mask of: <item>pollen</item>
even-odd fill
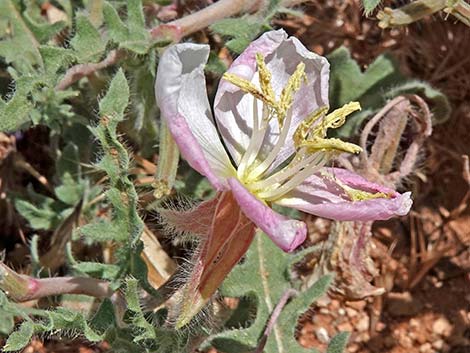
[[[268,69],[265,63],[263,56],[259,53],[256,53],[256,60],[258,68],[260,85],[263,95],[273,102],[276,100],[274,91],[271,84],[272,74]]]
[[[281,92],[280,99],[278,103],[276,108],[279,121],[280,125],[282,126],[283,121],[288,111],[291,107],[293,103],[295,94],[300,88],[302,82],[307,83],[307,77],[305,71],[305,64],[301,62],[298,64],[296,69],[292,76],[289,79],[287,84]]]
[[[361,109],[359,102],[351,102],[325,116],[328,107],[323,107],[311,114],[309,118],[302,122],[297,129],[294,135],[294,141],[297,149],[304,148],[311,153],[318,151],[328,151],[339,152],[358,153],[362,151],[360,147],[354,144],[346,142],[336,138],[326,138],[328,128],[338,128],[344,124],[347,116],[353,112]]]
[[[372,193],[367,191],[354,189],[337,181],[335,181],[339,184],[340,184],[343,189],[351,200],[355,202],[358,201],[363,201],[380,198],[390,198],[393,196],[388,194],[381,192]]]
[[[231,83],[239,88],[244,92],[253,95],[253,96],[269,106],[276,107],[276,102],[274,98],[274,93],[272,97],[271,95],[265,94],[261,91],[251,82],[234,74],[229,73],[225,73],[222,78]]]

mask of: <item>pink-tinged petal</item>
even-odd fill
[[[204,69],[209,53],[209,46],[187,43],[170,46],[160,58],[155,87],[156,99],[161,111],[161,115],[165,120],[183,156],[194,169],[206,176],[216,189],[224,188],[226,178],[234,173],[234,169],[224,148],[214,124],[207,96]]]
[[[247,217],[272,239],[273,242],[283,250],[288,252],[292,251],[305,241],[307,232],[306,223],[299,221],[290,219],[277,213],[258,199],[252,194],[235,178],[229,178],[228,182],[235,197],[241,209]]]
[[[247,94],[229,82],[221,78],[218,88],[214,103],[214,110],[215,116],[219,130],[230,153],[235,162],[238,164],[249,143],[253,128],[253,97]],[[245,50],[232,64],[227,72],[254,82],[257,86],[259,81],[254,79],[256,75],[257,67],[255,55],[258,53],[265,55],[272,53],[283,41],[287,39],[287,35],[283,30],[266,32],[258,39],[252,42]]]
[[[302,85],[297,93],[296,93],[292,107],[292,123],[287,136],[286,143],[273,163],[271,170],[278,166],[291,156],[294,151],[293,139],[293,135],[299,124],[320,107],[329,106],[328,96],[329,88],[329,77],[330,67],[326,58],[314,53],[310,51],[295,37],[291,37],[283,42],[271,56],[266,59],[268,69],[272,72],[273,78],[273,88],[278,95],[282,90],[300,62],[305,63],[305,72],[307,76],[307,83]],[[277,139],[277,121],[273,121],[273,127],[268,146],[274,144]],[[272,147],[267,147],[268,152]]]
[[[295,96],[292,110],[293,116],[286,143],[274,163],[275,167],[288,158],[293,153],[292,136],[299,123],[310,114],[322,106],[328,105],[328,90],[329,64],[325,58],[309,51],[294,37],[287,38],[287,34],[282,30],[266,32],[257,40],[252,43],[233,63],[228,71],[253,82],[257,87],[259,83],[255,54],[259,53],[263,54],[268,68],[272,75],[272,85],[277,98],[300,62],[304,62],[307,79],[307,84],[303,84]],[[222,79],[219,84],[214,107],[216,120],[225,143],[234,160],[238,163],[248,145],[253,130],[253,97],[243,92],[229,82]],[[270,123],[269,133],[263,145],[262,154],[267,154],[277,140],[279,133],[278,121],[274,118]],[[258,107],[261,111],[261,102]]]
[[[318,173],[313,175],[306,179],[303,183],[280,199],[275,202],[283,206],[295,208],[308,213],[322,217],[342,221],[362,221],[385,220],[395,216],[402,216],[408,213],[412,205],[411,192],[401,194],[389,188],[370,182],[358,175],[343,169],[335,168],[327,168],[325,173]],[[352,188],[373,193],[381,192],[391,196],[386,198],[378,198],[361,201],[352,201],[344,190],[337,181]]]

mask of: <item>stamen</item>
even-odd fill
[[[353,202],[360,201],[364,201],[372,199],[383,198],[390,198],[394,196],[392,194],[388,194],[381,192],[376,192],[374,193],[362,190],[355,189],[345,184],[336,178],[335,179],[335,183],[342,187],[348,196]]]
[[[283,183],[289,178],[300,171],[304,168],[311,164],[318,164],[324,158],[322,153],[315,153],[299,161],[295,161],[295,159],[286,167],[265,179],[250,184],[250,190],[256,191],[266,189],[274,185]]]
[[[360,147],[354,144],[345,142],[336,138],[326,138],[328,128],[337,128],[341,126],[345,123],[346,116],[355,111],[360,109],[359,103],[355,102],[351,102],[323,117],[326,108],[324,106],[312,114],[313,115],[300,124],[294,135],[294,141],[297,148],[307,148],[309,152],[321,151],[336,151],[352,153],[358,153],[362,151]],[[322,118],[319,123],[314,126],[311,125],[320,118]]]
[[[338,128],[342,126],[345,122],[347,116],[356,111],[361,109],[360,103],[356,102],[351,102],[349,103],[325,116],[320,123],[312,129],[311,134],[322,138],[326,136],[327,130],[329,128]]]
[[[258,197],[259,197],[266,201],[273,201],[281,197],[299,185],[304,181],[310,176],[320,170],[328,162],[329,158],[327,154],[323,154],[321,159],[318,163],[309,165],[281,186],[273,190],[265,191],[267,192],[258,193]]]
[[[249,144],[238,166],[237,173],[238,178],[241,179],[244,177],[247,168],[252,162],[251,160],[255,158],[261,146],[263,139],[258,137],[258,135],[261,135],[261,128],[258,113],[258,100],[253,96],[253,129]],[[263,125],[265,111],[267,112],[263,104],[263,117],[261,123]]]
[[[305,63],[300,62],[297,66],[295,71],[288,81],[287,85],[282,90],[279,102],[276,108],[280,127],[282,124],[287,112],[291,107],[293,103],[295,94],[300,88],[302,81],[307,82],[307,77],[305,73]]]
[[[351,153],[358,153],[362,151],[362,148],[352,143],[345,142],[339,139],[335,138],[330,138],[326,139],[318,138],[307,141],[302,142],[298,147],[305,147],[309,152],[322,151],[337,151]]]
[[[222,78],[238,87],[243,91],[250,94],[259,99],[265,103],[271,106],[275,106],[276,104],[275,100],[271,97],[266,95],[257,88],[253,83],[234,74],[230,73],[225,73]]]
[[[272,75],[270,71],[268,70],[263,57],[262,54],[258,53],[256,55],[256,60],[258,68],[259,78],[261,90],[264,95],[274,102],[275,100],[275,94],[271,84]]]
[[[300,123],[294,134],[293,138],[296,145],[300,145],[307,137],[309,132],[316,121],[324,116],[328,110],[328,106],[324,106],[319,108],[315,111],[308,117]]]
[[[292,110],[290,110],[287,116],[284,126],[279,126],[279,129],[281,129],[281,132],[275,145],[263,162],[258,165],[252,172],[250,172],[249,176],[251,180],[255,180],[266,171],[273,162],[278,155],[281,149],[285,144],[286,139],[288,134],[292,119]]]

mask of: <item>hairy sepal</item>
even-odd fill
[[[243,214],[231,192],[220,192],[211,200],[201,204],[200,208],[212,211],[212,217],[204,235],[202,237],[198,248],[193,257],[193,268],[185,284],[178,293],[180,304],[173,315],[177,329],[185,326],[209,301],[228,274],[244,255],[252,242],[256,226]]]

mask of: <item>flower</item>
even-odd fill
[[[283,30],[269,31],[253,42],[233,63],[220,81],[213,108],[215,117],[214,121],[206,90],[204,67],[209,55],[209,46],[189,43],[177,44],[168,48],[160,58],[155,89],[157,101],[166,122],[183,156],[194,169],[205,176],[218,191],[231,191],[243,213],[285,251],[292,251],[305,240],[307,231],[304,222],[288,218],[271,209],[273,204],[290,207],[322,217],[345,221],[360,221],[381,220],[408,213],[412,203],[409,192],[400,194],[392,189],[369,182],[358,175],[343,169],[326,167],[327,163],[341,152],[358,153],[361,147],[333,138],[327,138],[327,129],[341,127],[347,115],[359,109],[359,104],[352,102],[329,114],[328,95],[329,64],[325,58],[309,51],[294,37],[289,38]]]

